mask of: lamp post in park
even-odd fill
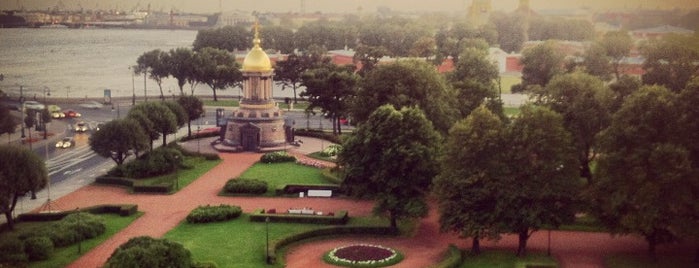
[[[136,94],[135,93],[135,75],[133,71],[131,71],[132,79],[132,106],[135,105]],[[132,70],[132,67],[130,66],[127,68],[130,70]]]
[[[270,218],[268,217],[265,218],[266,237],[266,254],[265,263],[268,264],[269,264],[270,259],[269,261],[269,224]]]

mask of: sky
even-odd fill
[[[225,11],[237,10],[267,12],[300,12],[302,0],[159,0],[0,0],[0,9],[16,9],[23,5],[25,9],[31,10],[52,8],[62,3],[65,9],[72,10],[79,10],[81,5],[84,9],[97,9],[106,10],[115,9],[120,10],[145,9],[150,2],[152,10],[168,11],[173,8],[182,12],[203,13],[219,12],[219,5]],[[378,6],[385,6],[398,11],[453,11],[463,9],[473,1],[470,0],[327,0],[305,0],[305,12],[344,13],[357,11],[360,6],[364,12],[375,11]],[[586,6],[596,10],[621,9],[635,9],[639,8],[650,9],[670,9],[674,8],[689,9],[699,8],[699,0],[530,0],[530,4],[533,10],[574,8]],[[497,10],[512,11],[517,7],[519,0],[492,0],[493,8]]]

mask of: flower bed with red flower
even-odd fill
[[[403,259],[403,255],[393,249],[377,245],[363,244],[353,244],[355,245],[344,246],[333,249],[325,255],[324,260],[328,263],[341,266],[354,267],[381,267],[393,265],[401,261]]]

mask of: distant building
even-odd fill
[[[490,15],[492,11],[492,4],[490,0],[473,0],[471,5],[467,11],[467,18],[471,25],[476,26],[480,26],[485,24],[489,21]]]
[[[668,34],[693,35],[694,31],[679,27],[672,26],[668,25],[661,26],[650,28],[635,30],[630,32],[631,36],[636,39],[642,39],[646,40],[651,39],[658,39]]]

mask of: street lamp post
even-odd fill
[[[266,236],[266,254],[265,263],[268,264],[269,264],[269,224],[270,218],[268,217],[265,218]]]
[[[45,86],[44,89],[44,103],[45,107],[43,112],[41,113],[40,114],[41,121],[44,129],[44,140],[48,139],[47,138],[47,131],[48,133],[47,124],[47,117],[50,117],[50,114],[48,114],[48,109],[47,96],[50,96],[50,88],[49,88]]]
[[[147,96],[146,81],[146,73],[144,70],[144,99],[146,103],[147,101]]]
[[[134,72],[131,72],[132,76],[132,106],[135,105],[136,94],[135,93],[135,76]],[[129,66],[128,69],[131,70],[131,66]]]

